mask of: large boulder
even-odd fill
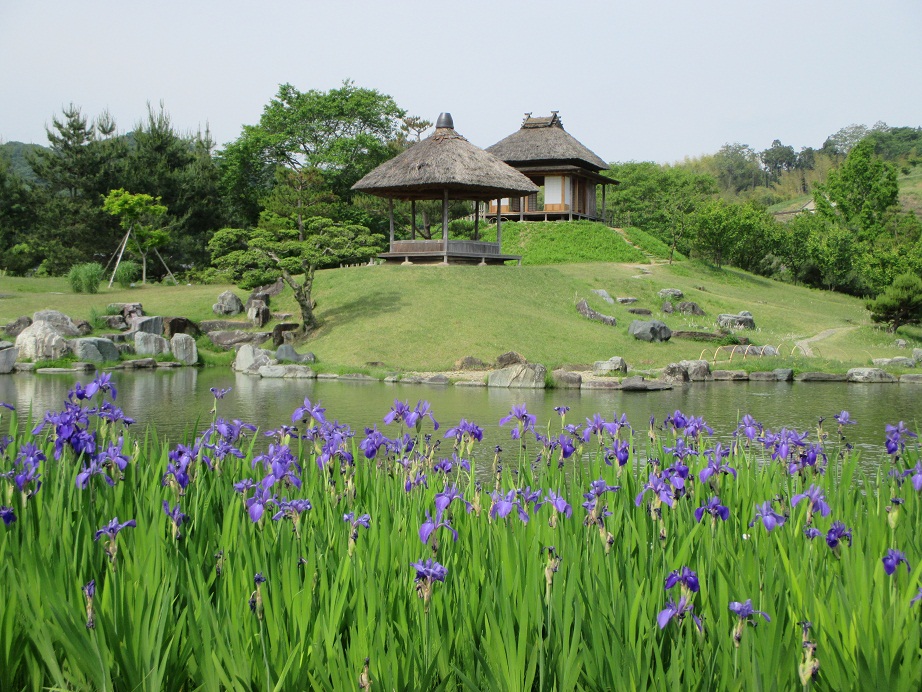
[[[284,280],[280,276],[274,283],[258,287],[252,291],[254,293],[258,293],[273,297],[279,295],[284,290],[285,286]]]
[[[658,320],[645,321],[635,320],[631,324],[627,333],[637,339],[648,342],[663,342],[668,341],[673,334],[666,324]]]
[[[918,348],[914,348],[912,352],[912,357],[917,363],[922,361],[922,349]]]
[[[616,299],[619,304],[632,304],[638,302],[638,299],[635,297],[619,297]]]
[[[235,330],[231,331],[221,331],[209,332],[206,336],[217,346],[226,349],[242,344],[247,344],[258,345],[268,340],[271,335],[269,332],[248,332],[240,330]]]
[[[177,334],[185,334],[195,338],[201,335],[201,331],[197,325],[190,319],[183,317],[163,317],[163,329],[162,334],[165,338],[170,339]]]
[[[16,337],[25,329],[32,324],[32,319],[28,316],[22,316],[7,324],[3,328],[3,330],[8,337]]]
[[[595,361],[592,370],[593,374],[598,376],[613,375],[618,375],[627,374],[628,366],[625,360],[621,356],[616,356],[604,361]]]
[[[609,304],[613,304],[616,302],[609,293],[604,289],[592,289],[591,292],[601,297],[603,301]]]
[[[555,388],[560,389],[580,389],[582,385],[582,375],[578,372],[569,371],[560,369],[552,372],[552,378]]]
[[[0,374],[8,374],[14,370],[19,353],[19,349],[15,347],[0,350]]]
[[[622,379],[620,388],[624,391],[654,391],[672,389],[672,384],[661,381],[648,381],[642,376],[632,376]]]
[[[130,320],[131,318],[144,316],[143,308],[141,303],[113,303],[108,305],[108,312],[112,314],[116,313],[121,314],[126,321]]]
[[[892,358],[882,358],[872,359],[873,365],[879,367],[889,367],[912,368],[916,367],[916,362],[913,358],[901,357],[894,357]]]
[[[652,311],[647,308],[629,308],[627,313],[640,316],[652,316]]]
[[[682,314],[689,315],[703,316],[706,314],[701,307],[696,303],[692,301],[681,301],[676,305],[676,309]]]
[[[170,350],[176,360],[186,365],[193,365],[197,364],[198,360],[197,346],[195,340],[191,335],[184,333],[175,333],[170,340]]]
[[[119,314],[114,315],[104,315],[99,318],[107,329],[122,330],[127,330],[129,326],[123,315]]]
[[[680,289],[670,288],[659,290],[658,295],[661,299],[679,300],[684,297],[684,293]]]
[[[266,306],[270,306],[270,294],[262,292],[258,289],[256,289],[249,295],[243,309],[247,311],[252,307],[254,303],[261,302]]]
[[[69,337],[81,336],[80,330],[75,322],[68,316],[56,310],[42,310],[34,313],[32,318],[33,322],[43,321],[49,324],[56,332],[62,336]]]
[[[256,372],[260,377],[265,378],[308,379],[312,379],[316,378],[316,374],[309,366],[303,365],[287,365],[277,364],[275,365],[263,365],[257,368]]]
[[[114,361],[118,361],[120,357],[119,351],[116,345],[110,339],[88,337],[75,339],[69,343],[78,361],[103,362]]]
[[[488,379],[488,386],[502,388],[545,388],[546,384],[545,378],[547,371],[544,365],[526,363],[495,370],[490,373]]]
[[[720,314],[717,318],[717,323],[719,327],[726,329],[756,329],[752,314],[747,311],[743,311],[736,315],[726,314]]]
[[[499,369],[506,368],[513,365],[527,364],[525,357],[518,353],[513,351],[509,351],[498,356],[496,362],[496,367]]]
[[[679,363],[685,368],[690,380],[694,382],[701,381],[706,381],[712,379],[710,365],[707,360],[683,360]]]
[[[460,371],[471,370],[477,371],[480,370],[486,370],[489,366],[478,358],[471,356],[466,356],[455,362],[455,369]]]
[[[581,315],[593,321],[597,321],[609,326],[617,326],[616,318],[602,314],[590,308],[586,300],[582,298],[577,304],[576,309]]]
[[[663,369],[660,375],[660,380],[671,383],[686,383],[690,381],[690,377],[686,368],[680,363],[671,363]]]
[[[219,295],[217,303],[213,305],[213,309],[214,314],[224,316],[231,316],[239,314],[244,311],[244,303],[232,291],[226,291]]]
[[[675,310],[672,302],[667,300],[663,302],[661,307],[661,311],[666,314],[672,314]]]
[[[262,300],[253,300],[249,302],[250,307],[247,310],[247,318],[258,328],[265,326],[272,318],[271,313],[267,305]]]
[[[846,372],[846,381],[858,383],[892,383],[898,381],[896,377],[878,368],[852,368]]]
[[[316,362],[316,357],[314,353],[310,352],[303,354],[297,353],[292,345],[288,344],[281,344],[276,351],[276,359],[280,362],[303,363],[312,363]]]
[[[160,336],[163,332],[163,318],[160,316],[148,316],[146,317],[133,317],[128,320],[133,332],[141,332]]]
[[[36,320],[16,337],[16,346],[19,350],[19,357],[26,360],[51,360],[61,358],[69,351],[69,346],[63,336],[54,329],[52,324],[41,320]]]
[[[134,333],[134,342],[135,352],[139,355],[153,356],[170,352],[170,343],[160,335],[141,331]]]
[[[270,351],[260,349],[249,343],[245,343],[238,348],[235,360],[232,367],[237,371],[252,374],[256,374],[261,367],[269,365],[277,365],[278,362]]]
[[[198,326],[203,333],[207,333],[215,331],[220,331],[246,329],[253,327],[251,323],[245,321],[235,320],[205,320],[200,322]]]

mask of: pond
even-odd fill
[[[735,431],[739,419],[747,413],[773,431],[785,426],[814,432],[817,421],[846,409],[859,424],[848,427],[848,440],[862,451],[866,462],[883,456],[884,426],[904,419],[914,430],[919,392],[911,385],[885,384],[722,382],[696,383],[660,392],[624,392],[616,390],[535,390],[389,384],[378,382],[264,379],[238,374],[224,368],[197,369],[187,368],[152,372],[114,372],[113,377],[119,392],[117,404],[142,425],[153,425],[160,435],[176,441],[210,421],[213,398],[210,387],[233,388],[218,406],[219,415],[255,423],[265,430],[289,422],[292,411],[303,403],[305,397],[326,407],[328,417],[350,425],[360,437],[364,428],[377,423],[386,434],[396,434],[396,426],[383,426],[382,420],[396,398],[413,405],[420,399],[429,401],[443,431],[464,417],[484,428],[483,454],[491,453],[494,444],[509,445],[509,432],[497,426],[499,419],[508,414],[513,405],[524,404],[538,419],[539,428],[550,422],[554,432],[559,426],[555,406],[570,406],[566,421],[580,424],[597,412],[608,420],[623,413],[638,431],[645,431],[651,415],[659,422],[678,408],[687,415],[702,416],[721,438]],[[31,407],[37,418],[49,409],[58,410],[64,397],[75,381],[88,382],[93,376],[20,374],[0,377],[0,401],[12,403],[24,417]],[[834,433],[835,423],[830,420],[825,429]]]

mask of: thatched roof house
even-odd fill
[[[442,113],[438,120],[433,134],[392,159],[380,165],[357,182],[352,189],[390,199],[390,252],[381,255],[385,260],[422,261],[500,263],[521,257],[500,255],[501,225],[497,226],[497,243],[487,243],[477,240],[480,202],[512,196],[518,197],[537,193],[539,187],[527,177],[494,156],[473,145],[455,130],[450,114]],[[448,241],[448,200],[468,200],[477,202],[474,241]],[[439,200],[443,202],[441,240],[416,240],[415,201],[420,200]],[[392,204],[394,199],[412,202],[411,240],[396,240]]]
[[[501,214],[525,219],[543,218],[547,220],[580,218],[601,219],[603,214],[596,203],[596,185],[603,184],[603,198],[606,185],[618,183],[599,174],[608,168],[608,164],[565,130],[558,112],[546,117],[537,117],[527,114],[519,130],[485,150],[517,169],[543,188],[543,201],[535,194],[517,198],[512,196],[502,201]],[[496,204],[490,207],[490,214],[496,214]]]

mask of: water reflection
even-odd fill
[[[210,419],[214,401],[210,387],[232,387],[232,391],[218,403],[219,415],[254,422],[265,430],[290,421],[291,412],[307,397],[324,405],[329,417],[350,425],[359,433],[376,422],[380,426],[395,397],[413,404],[420,399],[430,400],[436,417],[446,429],[464,417],[485,428],[484,449],[509,442],[508,429],[500,429],[497,423],[514,405],[524,403],[543,426],[559,427],[555,406],[569,406],[568,422],[582,423],[596,411],[608,419],[623,412],[637,429],[645,431],[651,414],[660,422],[675,409],[703,417],[722,437],[733,431],[742,415],[748,413],[773,430],[783,426],[812,431],[820,417],[829,418],[846,409],[859,424],[848,429],[849,440],[877,459],[882,454],[885,424],[903,420],[915,427],[918,395],[922,392],[911,385],[819,383],[698,383],[663,392],[623,392],[615,390],[517,390],[316,380],[261,379],[215,368],[203,370],[184,368],[149,372],[116,372],[112,375],[119,392],[118,404],[141,424],[153,424],[159,433],[177,441]],[[68,388],[78,379],[87,382],[92,376],[19,374],[0,376],[0,401],[14,403],[22,413],[32,408],[38,418],[47,410],[59,408]],[[831,420],[826,429],[833,433],[835,426]]]

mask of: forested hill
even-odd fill
[[[27,153],[37,150],[45,149],[45,147],[35,144],[13,141],[0,144],[0,155],[9,162],[13,173],[26,181],[33,182],[37,179],[32,169],[27,160]]]

